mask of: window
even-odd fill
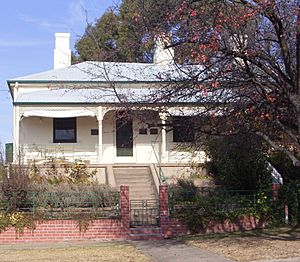
[[[99,130],[97,129],[91,129],[91,135],[99,135]]]
[[[158,128],[150,128],[150,135],[157,135],[158,133]]]
[[[53,121],[53,143],[76,143],[77,141],[76,119],[77,118],[54,118]]]
[[[194,125],[191,117],[184,117],[180,116],[182,117],[174,117],[173,120],[173,142],[194,142],[194,135],[195,137],[194,130]]]
[[[147,128],[140,128],[139,130],[139,134],[142,135],[147,135]]]

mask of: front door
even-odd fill
[[[125,160],[132,160],[133,156],[133,123],[132,118],[127,115],[128,116],[123,116],[119,114],[117,117],[116,122],[116,153],[117,159],[122,161],[122,158],[126,163],[127,161]]]

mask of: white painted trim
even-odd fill
[[[42,110],[32,110],[26,111],[22,113],[22,117],[28,117],[35,116],[53,118],[60,118],[75,117],[79,117],[86,116],[95,117],[95,113],[92,111],[84,109],[74,110],[44,110],[40,109]]]
[[[103,110],[101,106],[99,106],[98,109],[98,113],[97,117],[98,123],[98,164],[102,163],[103,159],[102,160],[103,154]]]
[[[13,129],[14,136],[13,143],[13,161],[14,163],[18,163],[20,155],[19,145],[20,127],[20,121],[19,110],[19,106],[16,105],[14,106],[13,117],[14,124]]]
[[[161,152],[161,157],[162,161],[160,162],[164,163],[168,162],[167,151],[167,132],[165,126],[166,126],[167,114],[163,113],[159,114],[159,115],[162,122],[162,129],[161,131],[162,135]]]

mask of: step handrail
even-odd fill
[[[164,175],[161,164],[161,160],[155,148],[155,144],[161,142],[156,140],[157,141],[153,141],[151,142],[152,150],[153,150],[157,163],[159,172],[158,170],[158,173],[156,168],[154,168],[154,169],[160,185],[164,182],[166,181],[166,177]]]

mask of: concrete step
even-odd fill
[[[114,176],[119,179],[149,179],[150,177],[150,175],[148,174],[132,174],[122,175],[118,174]]]
[[[147,194],[152,194],[156,195],[156,193],[150,188],[149,188],[142,190],[136,189],[132,189],[128,192],[131,194],[144,194],[142,193],[149,195]]]
[[[127,177],[135,178],[133,177],[138,178],[147,178],[151,175],[149,174],[144,173],[142,174],[129,173],[127,174],[115,174],[116,177],[125,178],[129,178]]]
[[[144,188],[140,189],[138,188],[134,188],[132,189],[128,192],[136,194],[139,193],[149,194],[154,193],[152,189],[150,188]]]
[[[122,185],[123,185],[127,186],[126,185],[130,187],[130,191],[134,189],[142,189],[151,188],[152,191],[154,186],[152,183],[135,183],[123,182],[119,183],[118,181],[117,185],[118,187]]]
[[[130,198],[131,202],[133,200],[139,200],[143,199],[145,200],[154,198],[156,196],[153,194],[132,194],[131,196],[130,194]]]
[[[130,200],[138,200],[145,199],[143,200],[150,199],[151,199],[155,197],[155,195],[148,195],[142,194],[144,195],[140,194],[141,195],[137,194],[136,195],[132,195],[130,196]]]
[[[129,189],[130,199],[135,200],[154,198],[158,197],[157,196],[155,185],[151,173],[149,166],[115,166],[113,168],[116,184],[119,188],[120,185],[128,185]]]
[[[136,194],[143,195],[141,194],[148,195],[156,195],[155,191],[154,193],[153,190],[149,189],[141,190],[136,190],[132,189],[132,191],[131,189],[129,193],[132,197],[132,195],[138,195]]]
[[[151,193],[146,192],[148,193],[146,193],[137,192],[133,193],[130,193],[130,200],[143,200],[154,199],[158,196],[156,194],[151,192]]]
[[[129,174],[134,175],[150,175],[150,170],[147,168],[142,169],[140,168],[113,168],[114,174],[117,175],[131,175]]]
[[[139,178],[141,179],[137,178],[120,178],[116,177],[116,179],[119,183],[120,182],[126,183],[124,182],[133,183],[138,183],[136,182],[143,183],[153,183],[153,181],[149,178]]]
[[[116,184],[120,186],[121,185],[128,185],[137,187],[141,188],[140,187],[151,185],[153,186],[154,183],[151,181],[146,181],[148,182],[142,181],[117,181]]]
[[[135,177],[116,177],[117,181],[120,182],[136,183],[150,183],[154,182],[148,177],[144,177],[146,178],[142,177],[141,178]]]

